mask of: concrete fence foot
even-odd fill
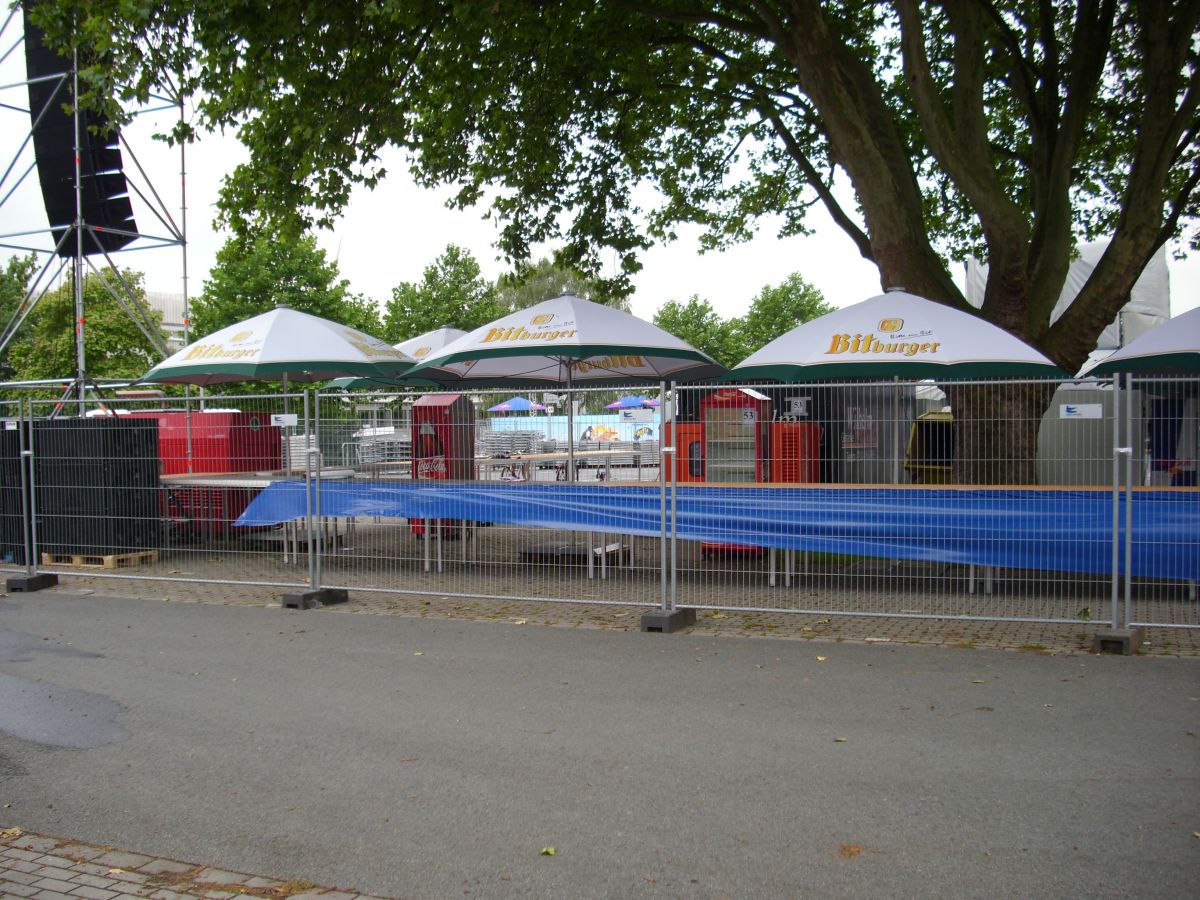
[[[29,592],[34,592],[58,585],[58,575],[45,573],[40,573],[32,575],[9,577],[6,582],[6,589],[8,593]]]
[[[306,610],[334,604],[344,603],[348,601],[348,593],[346,589],[323,588],[318,590],[289,593],[282,594],[282,604],[284,609],[291,609]]]
[[[1094,635],[1093,650],[1098,653],[1106,653],[1124,655],[1130,655],[1136,652],[1143,641],[1143,633],[1141,628],[1123,628],[1121,629],[1111,629],[1099,632]]]
[[[640,630],[644,632],[670,633],[694,624],[696,620],[696,610],[689,608],[678,608],[670,612],[660,610],[644,614],[641,618],[641,625]]]

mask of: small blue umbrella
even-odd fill
[[[520,412],[543,411],[547,408],[541,404],[535,403],[523,397],[513,397],[508,400],[489,408],[488,412]]]
[[[637,409],[658,406],[659,402],[657,400],[640,396],[625,396],[612,403],[606,405],[605,409]]]

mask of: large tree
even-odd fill
[[[1175,237],[1196,242],[1200,0],[641,0],[481,3],[427,0],[359,5],[280,0],[269,6],[237,0],[137,3],[121,0],[43,0],[36,16],[64,46],[76,27],[84,44],[107,55],[87,73],[99,97],[124,84],[142,98],[170,72],[202,95],[202,120],[211,125],[238,125],[252,157],[227,183],[226,208],[331,218],[344,206],[353,183],[382,178],[377,152],[388,143],[408,149],[419,181],[458,183],[462,205],[488,196],[504,227],[501,245],[515,259],[527,258],[531,244],[563,237],[566,260],[595,273],[598,248],[615,248],[627,275],[637,270],[637,253],[681,222],[700,222],[715,245],[747,237],[763,213],[780,216],[784,233],[802,232],[808,206],[821,201],[887,286],[898,286],[959,308],[967,304],[949,273],[949,262],[974,252],[990,265],[981,314],[1075,371],[1122,305],[1151,254]],[[1106,254],[1068,311],[1051,321],[1078,238],[1109,237]],[[853,190],[853,203],[840,201],[839,178]],[[653,200],[640,202],[646,182],[658,188]]]

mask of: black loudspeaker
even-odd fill
[[[24,424],[14,420],[0,420],[0,564],[25,564],[24,528],[27,515],[22,490],[21,470],[25,463],[20,456],[21,444],[19,428]]]
[[[75,120],[63,107],[72,101],[70,78],[55,77],[70,72],[71,62],[45,46],[42,32],[30,22],[28,0],[25,5],[25,46],[34,153],[46,210],[56,246],[66,231],[72,231],[76,216]],[[80,117],[79,179],[82,220],[91,230],[84,233],[83,255],[114,251],[137,239],[137,230],[118,144],[119,131],[101,114],[85,110]],[[77,249],[73,233],[59,248],[59,256],[73,257]],[[117,229],[131,234],[114,233],[108,229]]]
[[[38,549],[44,553],[102,555],[119,554],[159,548],[162,536],[162,503],[157,421],[150,419],[95,418],[41,420],[33,424],[35,498],[37,505]]]

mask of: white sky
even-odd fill
[[[633,312],[648,319],[663,302],[699,294],[726,318],[742,314],[764,285],[779,283],[794,271],[822,291],[828,301],[840,307],[880,293],[877,270],[858,256],[849,239],[819,210],[812,211],[813,236],[777,240],[768,222],[755,240],[723,252],[699,254],[694,232],[683,231],[681,240],[645,253],[643,270],[634,278]],[[417,189],[397,162],[385,183],[372,192],[357,190],[334,232],[321,232],[318,239],[354,290],[383,303],[400,281],[419,282],[425,268],[452,242],[473,252],[488,279],[508,271],[493,247],[497,229],[478,211],[455,212],[444,208],[449,192]],[[187,200],[189,296],[198,295],[225,237],[213,228],[214,205],[221,179],[245,153],[231,136],[215,135],[187,148]],[[152,134],[171,125],[173,112],[143,116],[125,130],[125,138],[163,201],[178,222],[180,199],[180,152],[151,139]],[[149,291],[182,292],[182,256],[178,247],[118,254],[117,264],[146,272]],[[47,227],[36,180],[29,177],[0,209],[0,234]],[[1173,315],[1200,304],[1200,258],[1170,262]],[[28,131],[27,115],[0,109],[0,158],[6,166]],[[136,218],[143,233],[166,234],[145,207],[135,201]],[[33,158],[28,147],[0,193],[1,198]],[[0,68],[4,86],[23,80],[23,59],[14,75],[11,61]],[[5,91],[1,102],[27,106],[24,86]],[[132,160],[126,158],[126,172],[135,172]]]

